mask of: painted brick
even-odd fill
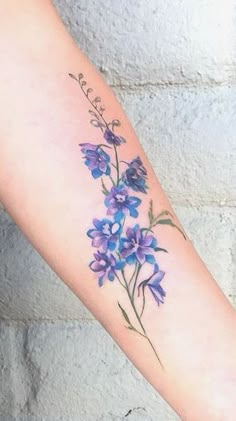
[[[201,205],[236,206],[236,148],[236,121],[235,117],[236,111],[236,87],[225,87],[185,89],[174,87],[166,89],[147,89],[133,92],[116,89],[119,99],[132,123],[156,173],[173,204],[197,206]]]
[[[69,30],[82,49],[103,73],[110,84],[121,85],[168,83],[219,83],[235,79],[235,46],[233,42],[236,31],[234,20],[234,0],[223,2],[219,0],[201,0],[197,1],[191,0],[152,0],[148,2],[144,0],[121,0],[117,2],[110,0],[55,0],[54,2]]]
[[[173,421],[179,419],[128,360],[102,327],[95,321],[80,322],[32,323],[30,327],[16,323],[11,326],[11,342],[7,344],[14,349],[14,356],[4,351],[0,369],[5,365],[10,372],[10,376],[0,376],[1,399],[6,401],[8,405],[0,406],[0,421],[60,421],[64,420],[83,421],[126,421],[125,415],[130,412],[128,420],[139,421],[156,421],[158,415],[158,420]],[[16,407],[15,402],[22,400],[22,388],[28,391],[21,406]],[[14,370],[16,359],[22,361],[20,378],[19,372]],[[12,383],[19,382],[12,397]],[[4,330],[9,331],[9,327]]]

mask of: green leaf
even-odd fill
[[[131,328],[132,326],[128,316],[126,312],[122,307],[118,301],[118,305],[121,310],[123,316],[126,321],[130,326]]]
[[[134,331],[136,331],[136,330],[133,326],[129,325],[128,327],[127,325],[127,329]]]
[[[147,231],[148,232],[152,232],[153,234],[153,230],[152,230],[149,228],[141,228],[141,232]]]
[[[173,222],[171,219],[161,219],[163,220],[159,220],[153,225],[155,226],[159,224],[162,225],[168,225],[173,227],[177,229],[183,236],[186,241],[186,237],[183,231],[175,224]]]
[[[130,325],[126,327],[128,328],[126,329],[128,329],[137,333],[140,334],[140,332],[134,327]]]
[[[156,221],[163,216],[168,216],[168,215],[172,217],[173,219],[173,216],[170,211],[166,210],[163,211],[154,218],[155,220]]]
[[[78,81],[77,77],[71,73],[69,73],[69,76],[73,79],[77,81]]]
[[[153,203],[151,199],[150,202],[148,214],[150,225],[152,225],[154,220],[153,209]]]
[[[157,247],[154,249],[156,252],[161,251],[168,253],[169,252],[165,249],[163,248]]]

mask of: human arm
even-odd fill
[[[129,161],[140,155],[148,174],[147,183],[149,187],[147,194],[132,192],[143,201],[138,208],[139,216],[136,221],[144,228],[148,223],[148,209],[152,198],[155,216],[166,209],[172,211],[139,145],[133,131],[110,91],[79,51],[59,23],[53,11],[46,14],[46,9],[37,5],[37,19],[33,12],[34,32],[27,24],[19,24],[20,34],[15,35],[15,28],[9,28],[7,43],[2,43],[2,49],[6,45],[6,65],[2,72],[1,92],[4,99],[1,116],[2,121],[1,190],[2,201],[35,246],[60,276],[69,284],[147,378],[170,402],[180,414],[192,408],[206,411],[204,404],[214,411],[216,403],[213,396],[208,398],[206,394],[212,392],[212,380],[216,375],[216,397],[221,393],[219,366],[228,377],[234,370],[234,313],[190,245],[174,227],[160,225],[153,228],[160,246],[167,249],[168,253],[157,252],[158,262],[165,275],[161,283],[166,293],[165,304],[157,306],[147,288],[145,290],[147,302],[143,315],[164,366],[164,372],[153,369],[158,366],[144,340],[125,328],[125,322],[117,304],[117,300],[127,310],[129,302],[118,282],[105,282],[101,289],[97,285],[97,276],[88,269],[94,250],[85,232],[91,228],[93,218],[106,216],[106,208],[100,186],[101,179],[94,180],[89,169],[84,165],[82,152],[78,144],[88,141],[92,143],[103,141],[102,133],[90,124],[89,104],[78,84],[68,76],[69,71],[75,74],[82,72],[89,86],[93,88],[95,94],[101,97],[106,109],[104,113],[106,120],[119,119],[121,123],[116,132],[128,141],[118,148],[122,160]],[[206,384],[206,370],[203,364],[207,366],[210,384]],[[224,395],[230,403],[230,391]],[[226,352],[223,348],[230,345],[230,352]],[[149,324],[148,311],[152,320]],[[149,365],[146,360],[147,355],[150,360]],[[143,280],[147,277],[143,271]],[[213,362],[217,367],[213,369]]]

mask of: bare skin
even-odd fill
[[[94,251],[91,246],[91,241],[86,234],[94,217],[101,218],[105,215],[100,183],[94,181],[89,170],[85,165],[78,144],[89,141],[100,144],[102,134],[90,123],[89,104],[79,85],[68,74],[83,73],[87,82],[101,98],[106,107],[104,114],[107,120],[119,119],[121,123],[118,133],[127,140],[119,150],[121,161],[131,161],[135,155],[140,157],[148,173],[148,193],[144,196],[137,194],[142,200],[138,220],[139,224],[147,226],[147,215],[151,198],[156,215],[166,209],[172,214],[176,225],[181,227],[153,171],[130,123],[108,86],[71,39],[49,1],[39,2],[27,0],[19,2],[11,0],[1,5],[0,24],[0,54],[2,64],[0,71],[0,140],[1,144],[0,167],[0,200],[32,244],[59,276],[74,292],[110,334],[127,356],[153,386],[169,403],[183,420],[233,420],[236,416],[234,400],[236,383],[236,319],[234,310],[201,260],[190,242],[176,229],[170,226],[156,225],[152,231],[161,247],[168,249],[168,253],[158,253],[158,263],[165,273],[163,284],[166,294],[165,303],[158,306],[150,293],[146,295],[146,304],[143,321],[153,346],[160,357],[161,365],[146,339],[127,328],[118,305],[118,300],[126,309],[129,303],[126,292],[119,282],[106,281],[100,289],[95,274],[88,266]],[[133,323],[138,322],[133,312],[131,318]],[[148,276],[144,268],[141,281]]]

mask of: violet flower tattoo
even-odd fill
[[[166,293],[162,284],[166,273],[159,266],[157,256],[159,252],[168,252],[165,248],[159,247],[159,243],[152,229],[159,225],[167,225],[175,228],[186,238],[184,233],[174,222],[174,217],[167,209],[155,216],[153,212],[153,202],[149,198],[148,225],[143,227],[137,221],[141,209],[142,201],[139,196],[143,194],[147,198],[148,188],[148,176],[147,171],[140,157],[136,156],[129,162],[119,159],[118,151],[127,141],[114,131],[122,125],[118,119],[107,121],[104,116],[105,109],[101,102],[101,97],[90,95],[93,91],[87,84],[82,73],[77,76],[72,74],[68,75],[78,83],[89,104],[90,123],[101,132],[101,140],[100,144],[90,143],[80,143],[81,152],[84,162],[91,174],[93,179],[100,179],[104,203],[104,215],[102,219],[94,218],[92,227],[87,231],[87,235],[91,240],[91,244],[95,251],[89,266],[96,276],[98,284],[101,288],[106,282],[118,282],[126,290],[128,302],[125,306],[126,310],[118,301],[118,306],[126,323],[126,327],[134,333],[140,335],[148,342],[161,366],[163,366],[158,354],[147,333],[142,318],[146,305],[146,298],[153,299],[159,307],[164,301]],[[144,277],[143,267],[149,275]]]

